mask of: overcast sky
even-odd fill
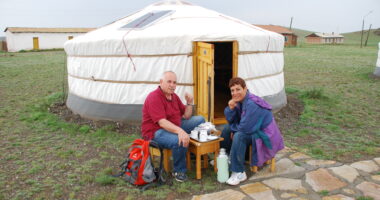
[[[254,24],[271,24],[276,25],[289,26],[291,17],[293,17],[293,27],[318,32],[328,32],[343,33],[357,31],[361,30],[363,17],[365,18],[365,29],[368,29],[371,23],[373,28],[380,28],[380,0],[319,0],[315,1],[307,0],[188,0],[186,1],[245,21]],[[156,2],[155,0],[0,0],[0,36],[5,36],[4,31],[6,27],[99,27],[119,19]]]

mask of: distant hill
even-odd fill
[[[345,40],[344,43],[347,44],[360,44],[361,40],[361,31],[356,31],[358,32],[342,33],[344,34],[341,34],[345,36]],[[378,29],[371,30],[369,34],[368,45],[369,46],[377,46],[380,41],[380,28],[376,28]],[[363,38],[363,46],[367,37],[368,31],[368,30],[366,31],[364,31]]]
[[[298,42],[297,40],[298,43],[303,43],[305,40],[305,36],[310,34],[314,32],[313,31],[309,31],[301,29],[293,28],[292,27],[292,31],[298,36],[297,38]]]

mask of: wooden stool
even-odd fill
[[[189,152],[195,154],[196,158],[196,179],[201,179],[201,156],[203,156],[204,160],[203,167],[208,167],[208,159],[207,154],[210,153],[214,153],[214,171],[217,172],[217,159],[220,148],[220,144],[219,143],[224,139],[222,138],[218,138],[218,139],[206,142],[199,142],[195,140],[191,139],[190,140],[189,149],[188,147],[187,161],[188,159],[187,167],[190,171],[191,168],[190,163],[190,156]]]
[[[275,159],[274,157],[271,159],[266,161],[265,164],[269,165],[270,163],[270,172],[274,172],[275,170]],[[252,155],[252,145],[250,145],[249,150],[249,164],[250,166]],[[258,171],[258,167],[257,166],[253,166],[249,168],[251,169],[251,171],[255,173]]]
[[[163,165],[166,172],[169,173],[170,169],[170,158],[172,154],[172,153],[171,149],[163,149]],[[160,151],[159,149],[154,147],[150,147],[149,150],[152,157],[153,159],[154,157],[155,156],[162,156],[160,155]]]
[[[170,171],[171,167],[170,163],[170,159],[172,155],[172,150],[170,149],[163,149],[163,165],[164,169],[168,174]],[[161,156],[160,154],[160,150],[157,148],[153,147],[149,147],[150,154],[152,157],[153,160],[154,156]],[[187,159],[187,166],[190,166],[190,161],[191,160]],[[188,151],[186,157],[190,157],[190,155]]]

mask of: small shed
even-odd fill
[[[313,33],[309,35],[305,36],[306,42],[306,43],[313,44],[340,44],[344,42],[344,36],[339,34],[335,34],[333,31],[330,35],[330,33]]]
[[[16,52],[22,50],[33,50],[46,49],[63,48],[64,43],[68,40],[88,32],[95,29],[91,28],[38,28],[16,27],[7,27],[4,31],[6,34],[6,38],[7,48],[9,52]]]
[[[285,46],[297,46],[297,35],[289,29],[286,28],[281,26],[273,25],[254,25],[261,28],[274,32],[278,33],[284,36],[285,44]]]

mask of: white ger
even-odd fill
[[[216,124],[225,123],[223,111],[230,97],[228,81],[231,77],[238,76],[246,81],[248,89],[253,93],[266,99],[277,110],[286,105],[286,96],[284,88],[284,59],[283,55],[284,39],[282,35],[262,29],[235,18],[182,1],[163,1],[151,5],[126,17],[66,42],[64,46],[67,56],[67,60],[69,91],[67,105],[72,111],[86,118],[122,121],[141,121],[143,103],[149,93],[158,87],[160,77],[164,71],[174,71],[177,75],[177,87],[176,92],[184,103],[184,92],[194,94],[196,112]]]

